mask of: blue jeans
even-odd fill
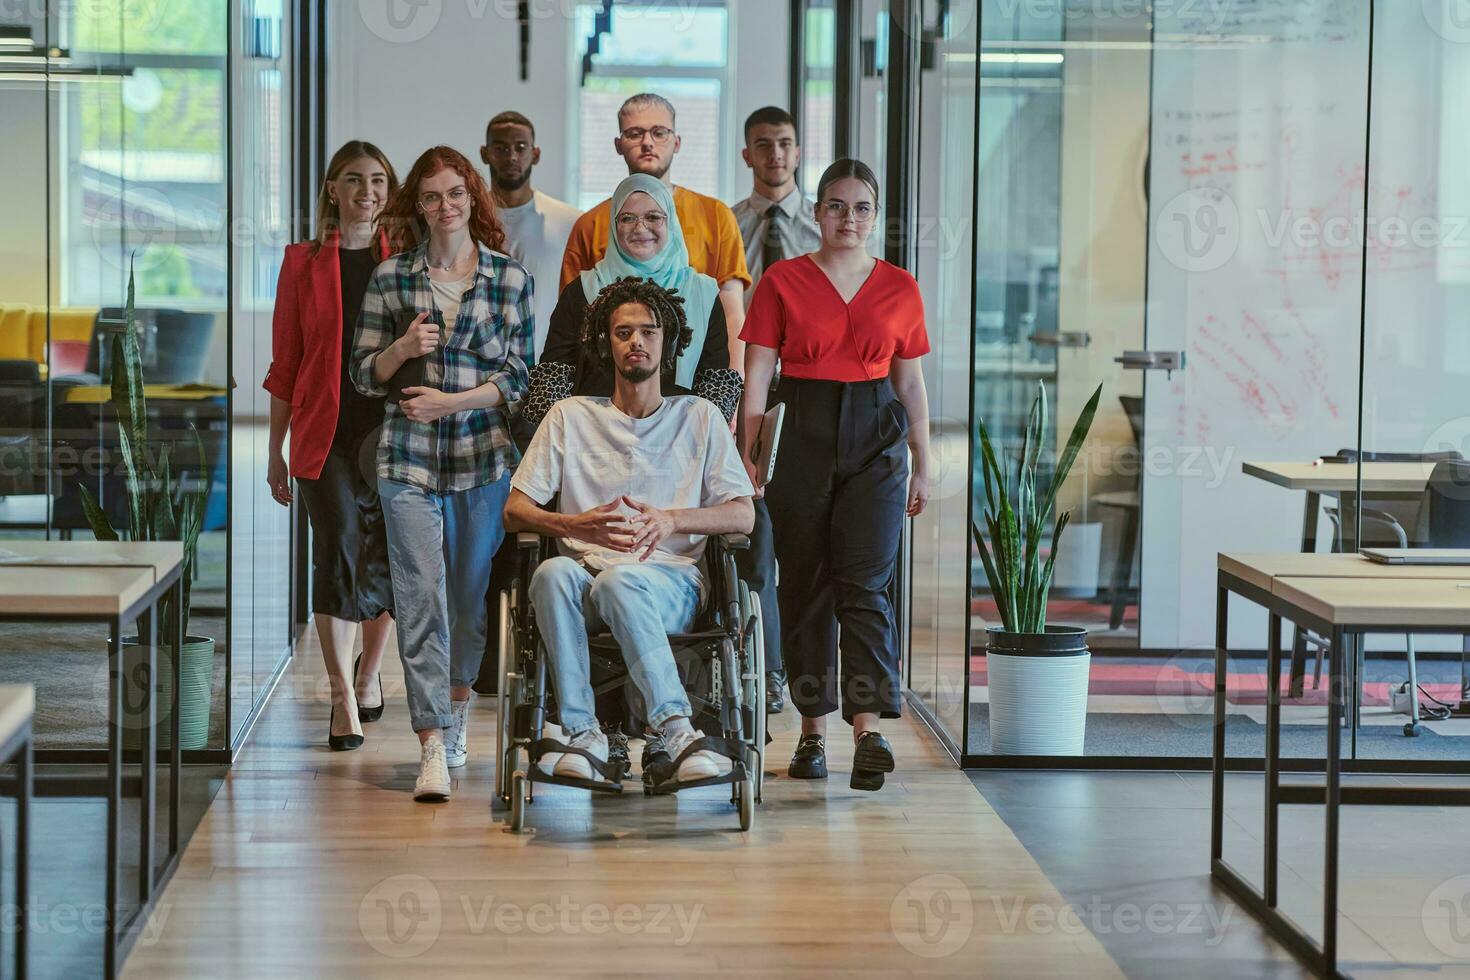
[[[700,575],[698,567],[663,563],[617,565],[594,575],[573,559],[561,555],[539,565],[530,582],[529,593],[549,660],[563,727],[568,737],[598,726],[590,677],[588,633],[608,629],[619,643],[631,679],[645,706],[648,723],[659,729],[671,718],[691,715],[690,703],[681,683],[667,634],[689,631],[700,606]]]
[[[404,670],[411,724],[415,731],[448,727],[451,722],[450,687],[473,685],[486,649],[487,599],[492,559],[504,537],[502,513],[509,491],[509,473],[495,483],[456,493],[437,494],[407,484],[379,479],[379,494],[385,519],[400,655]]]

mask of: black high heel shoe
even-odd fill
[[[328,740],[329,748],[334,751],[345,751],[357,749],[364,743],[364,735],[350,733],[343,735],[332,734],[331,730],[335,717],[335,704],[333,704],[329,718],[329,735]]]
[[[383,713],[385,702],[383,695],[381,676],[381,671],[378,671],[379,705],[371,707],[365,707],[359,704],[358,713],[360,722],[365,723],[375,722],[380,719]],[[361,656],[354,660],[353,677],[354,690],[356,688],[356,684]]]

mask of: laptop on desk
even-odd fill
[[[1426,548],[1422,549],[1400,548],[1366,548],[1361,551],[1362,555],[1370,560],[1381,564],[1400,565],[1434,565],[1445,566],[1470,565],[1470,549],[1444,549]]]

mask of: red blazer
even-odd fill
[[[264,389],[292,406],[290,433],[290,474],[298,478],[316,479],[320,474],[336,430],[340,399],[343,318],[338,235],[331,231],[313,256],[310,241],[287,246],[278,281],[274,312],[272,362],[263,383]],[[388,256],[387,233],[379,232],[376,255],[380,261]]]

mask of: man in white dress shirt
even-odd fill
[[[754,287],[766,267],[775,261],[797,257],[815,251],[820,245],[820,235],[814,216],[814,201],[798,189],[796,175],[801,156],[794,120],[786,110],[768,106],[755,111],[746,119],[743,159],[752,172],[753,192],[732,206],[745,246],[752,285],[746,292],[747,306]]]
[[[753,175],[753,192],[732,206],[741,233],[753,285],[746,290],[747,306],[763,271],[776,261],[793,258],[818,250],[821,240],[814,213],[815,201],[799,192],[795,175],[802,156],[793,118],[785,109],[769,106],[757,110],[747,118],[744,129],[746,144],[741,155]],[[775,713],[784,709],[785,673],[781,656],[780,625],[776,585],[776,567],[771,525],[764,499],[757,499],[750,549],[737,554],[740,574],[761,599],[767,666],[766,699],[768,712]]]
[[[535,356],[539,361],[545,342],[550,317],[558,298],[560,267],[570,231],[580,212],[570,205],[532,188],[531,177],[534,166],[540,162],[541,150],[536,144],[534,126],[528,118],[517,112],[505,111],[492,118],[487,127],[486,145],[481,148],[481,157],[489,169],[498,218],[505,232],[507,253],[526,268],[533,276],[535,303]]]

